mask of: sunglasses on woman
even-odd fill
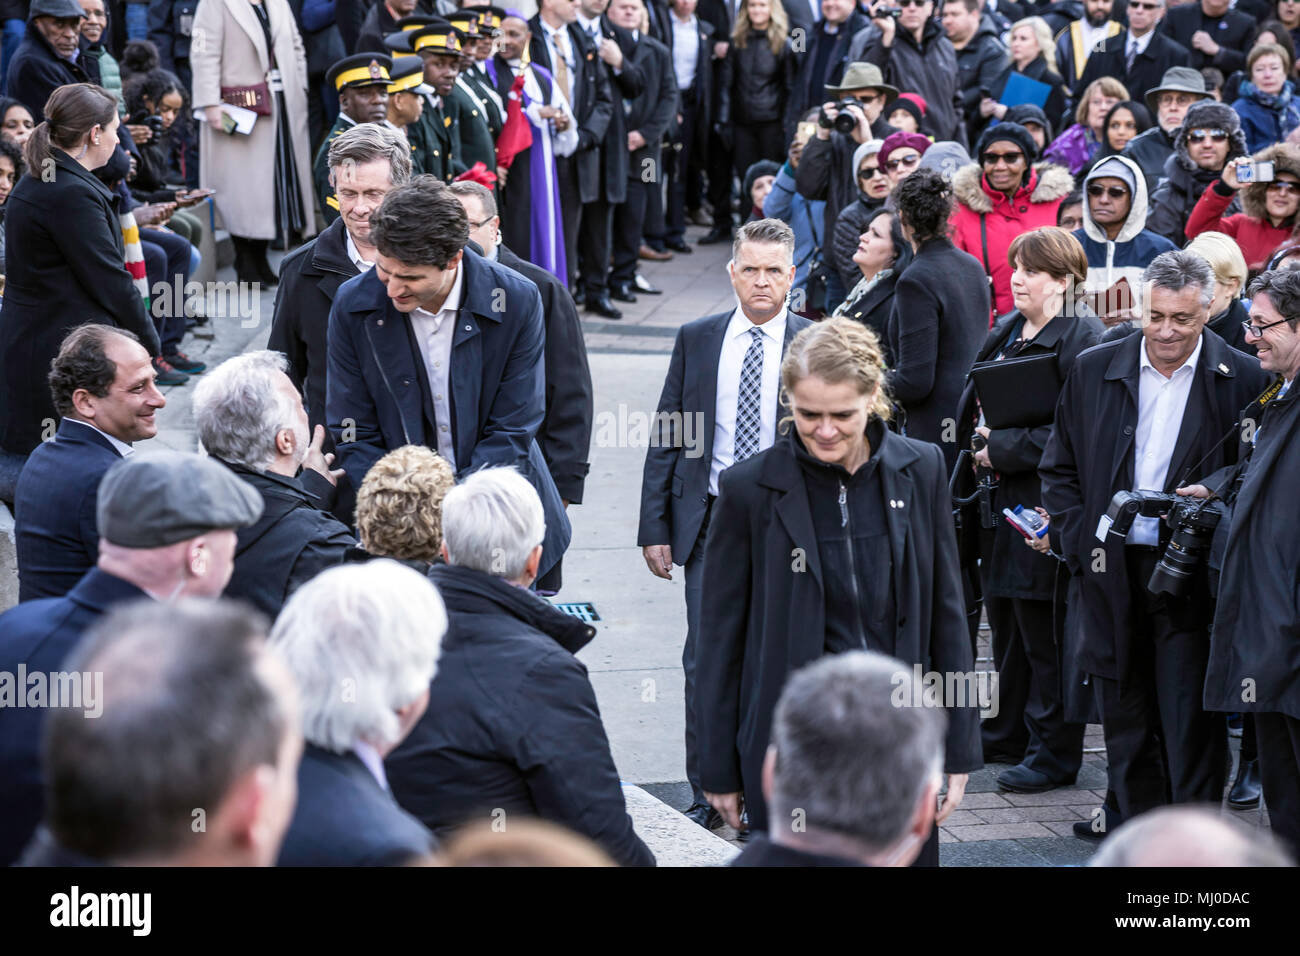
[[[981,159],[982,163],[987,166],[992,166],[996,165],[1000,162],[1004,162],[1007,166],[1013,166],[1018,164],[1023,161],[1024,157],[1023,152],[1011,152],[999,153],[987,152],[981,155]]]
[[[908,168],[916,166],[919,162],[921,158],[920,154],[916,154],[896,159],[890,159],[884,163],[885,168],[892,173],[901,167]]]
[[[1226,141],[1228,137],[1227,132],[1221,129],[1213,129],[1209,130],[1199,129],[1189,131],[1188,135],[1188,139],[1191,143],[1196,144],[1202,143],[1207,137],[1216,143],[1221,143]]]
[[[884,170],[878,167],[865,167],[859,170],[858,175],[860,180],[869,181],[877,176],[884,176]]]
[[[1292,181],[1280,180],[1267,183],[1266,190],[1292,194],[1293,195],[1300,194],[1300,183]]]
[[[1107,187],[1094,183],[1087,187],[1088,196],[1099,197],[1104,194],[1109,195],[1110,198],[1118,200],[1127,196],[1128,192],[1127,188],[1120,186],[1111,186]]]

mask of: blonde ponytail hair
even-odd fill
[[[892,406],[885,381],[886,373],[884,357],[877,335],[868,327],[846,316],[826,320],[806,328],[797,334],[786,353],[781,366],[782,404],[790,408],[789,394],[804,378],[815,377],[829,384],[852,383],[861,395],[876,394],[870,412],[886,422],[891,418]],[[784,425],[793,419],[787,415],[780,424]]]

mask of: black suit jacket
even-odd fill
[[[697,65],[693,82],[688,92],[679,88],[678,109],[685,119],[685,110],[680,100],[685,96],[694,96],[695,122],[694,131],[697,148],[702,148],[712,119],[712,102],[715,85],[714,72],[711,67],[714,37],[718,36],[712,23],[697,15],[696,21],[698,37]],[[670,55],[669,63],[672,67],[672,56],[675,45],[675,39],[670,29],[666,44]],[[674,122],[670,129],[670,139],[677,141],[681,139],[681,128]],[[677,81],[674,67],[673,71],[673,83],[676,88]]]
[[[728,864],[733,867],[855,867],[866,865],[847,858],[811,852],[774,843],[764,835],[755,835],[746,845],[740,854]],[[803,0],[794,0],[797,4]]]
[[[1078,357],[1059,398],[1054,425],[1039,466],[1044,506],[1052,516],[1050,532],[1053,550],[1065,557],[1081,599],[1070,603],[1082,635],[1079,663],[1084,672],[1122,681],[1129,673],[1134,631],[1123,539],[1109,534],[1104,542],[1094,537],[1098,522],[1116,491],[1133,489],[1139,390],[1139,350],[1145,344],[1142,334],[1132,334],[1087,350]],[[1179,429],[1163,492],[1194,482],[1237,460],[1238,442],[1221,438],[1237,428],[1237,413],[1263,390],[1268,380],[1255,358],[1230,348],[1214,333],[1205,329],[1195,377]],[[1203,577],[1184,600],[1165,597],[1170,613],[1182,618],[1188,627],[1209,627],[1208,584]]]
[[[328,316],[335,296],[341,284],[360,273],[347,254],[345,226],[341,219],[336,219],[314,239],[285,257],[281,266],[272,327],[267,348],[285,354],[289,363],[288,375],[304,394],[311,427],[326,425],[325,398]]]
[[[98,535],[96,521],[97,489],[105,471],[122,457],[106,437],[88,425],[63,418],[52,441],[42,442],[26,461],[15,491],[15,545],[19,576],[19,602],[41,598],[60,597],[68,593],[98,560]]]
[[[298,801],[277,862],[277,866],[400,866],[434,851],[434,838],[421,822],[401,808],[355,753],[338,754],[307,743],[298,772]]]
[[[1147,91],[1160,85],[1164,72],[1173,66],[1189,66],[1192,56],[1187,48],[1159,31],[1158,26],[1146,49],[1135,57],[1132,71],[1126,69],[1126,50],[1130,40],[1127,30],[1104,40],[1101,46],[1089,55],[1084,71],[1072,94],[1076,102],[1089,83],[1104,76],[1115,77],[1123,83],[1135,101],[1144,102]]]
[[[498,262],[532,281],[541,294],[545,327],[545,415],[536,437],[560,497],[574,504],[582,503],[586,475],[590,467],[588,459],[594,411],[592,383],[586,347],[575,303],[568,291],[550,272],[519,257],[502,244],[497,251]]]
[[[718,365],[724,334],[734,312],[726,311],[689,322],[679,329],[656,412],[661,416],[678,416],[679,423],[675,430],[664,424],[668,419],[661,417],[659,432],[652,438],[643,470],[640,521],[637,546],[670,544],[675,564],[686,564],[698,537],[708,503],[709,477],[712,465]],[[788,312],[782,353],[797,333],[810,324],[809,320]],[[781,419],[781,404],[777,399],[777,421]]]
[[[602,185],[607,197],[610,184],[602,181],[604,154],[601,148],[611,125],[615,122],[614,102],[610,87],[609,70],[599,58],[588,36],[573,23],[566,27],[569,45],[575,62],[572,78],[572,109],[577,125],[579,140],[577,149],[568,162],[574,163],[580,201],[584,203],[594,202],[602,195]],[[531,29],[530,56],[532,62],[541,64],[553,77],[555,72],[540,15],[535,15],[528,21]],[[625,191],[625,175],[618,178],[618,188]]]
[[[635,151],[630,151],[627,175],[629,179],[640,180],[648,173],[653,173],[655,183],[661,180],[661,148],[663,139],[675,122],[678,106],[678,94],[670,51],[668,47],[651,37],[643,35],[636,42],[632,57],[643,77],[644,85],[640,94],[627,102],[626,128],[628,132],[639,131],[646,144]]]
[[[1221,50],[1212,58],[1192,46],[1192,35],[1201,28],[1202,9],[1199,2],[1193,2],[1168,10],[1159,29],[1189,51],[1190,66],[1199,70],[1211,66],[1218,68],[1226,75],[1235,70],[1244,68],[1249,38],[1255,27],[1255,22],[1251,17],[1235,9],[1229,9],[1216,28],[1208,31]]]

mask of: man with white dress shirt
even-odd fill
[[[534,283],[466,248],[470,231],[465,209],[447,187],[431,176],[422,176],[390,191],[370,217],[370,234],[376,250],[375,267],[341,285],[329,315],[326,417],[337,446],[338,461],[357,488],[378,457],[405,444],[422,444],[437,451],[461,477],[486,465],[516,466],[538,490],[547,518],[540,578],[560,560],[571,533],[562,502],[536,439],[545,412],[544,325],[540,293]]]
[[[51,367],[49,379],[54,405],[61,417],[56,432],[52,421],[47,423],[47,437],[29,457],[19,477],[15,494],[15,541],[21,601],[64,596],[98,560],[97,501],[99,484],[108,467],[134,452],[134,444],[157,435],[156,414],[167,402],[155,384],[155,373],[148,354],[132,332],[100,324],[86,324],[67,334]]]
[[[694,674],[702,597],[703,553],[710,512],[718,491],[718,477],[724,469],[771,446],[780,420],[779,385],[781,359],[795,335],[811,323],[788,310],[787,296],[794,280],[794,234],[788,225],[772,218],[748,223],[736,233],[728,273],[738,301],[735,309],[691,321],[679,329],[651,435],[644,468],[638,541],[652,575],[670,580],[673,563],[684,566],[687,610],[687,636],[684,650],[687,774],[694,800],[686,815],[705,827],[717,826],[721,819],[704,798],[699,779],[694,700]]]
[[[1106,739],[1110,796],[1103,812],[1075,827],[1080,836],[1102,837],[1120,822],[1165,803],[1220,803],[1225,782],[1226,734],[1223,718],[1202,708],[1213,606],[1205,560],[1195,561],[1176,593],[1150,591],[1152,575],[1168,548],[1173,529],[1158,518],[1136,517],[1126,534],[1118,533],[1106,517],[1111,498],[1120,491],[1172,493],[1238,460],[1237,414],[1265,388],[1266,378],[1256,359],[1233,349],[1206,326],[1215,286],[1213,274],[1199,255],[1171,250],[1155,258],[1142,275],[1142,331],[1098,345],[1079,356],[1062,390],[1054,425],[1039,464],[1044,506],[1050,514],[1050,545],[1072,571],[1066,642],[1078,641],[1078,668],[1091,677]]]

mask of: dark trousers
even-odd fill
[[[1024,718],[1030,680],[1030,673],[1023,646],[1016,631],[1014,610],[1010,599],[989,595],[986,576],[982,567],[981,572],[984,595],[984,604],[991,632],[991,653],[994,669],[998,675],[998,713],[981,721],[981,736],[984,753],[996,753],[1022,760],[1029,746],[1029,732]]]
[[[1019,643],[1028,681],[1023,693],[1013,692],[1013,699],[1023,701],[1023,719],[1029,738],[1022,764],[1056,781],[1072,783],[1082,763],[1082,748],[1085,724],[1066,722],[1062,689],[1062,662],[1057,639],[1057,612],[1053,601],[1013,598],[994,598],[996,604],[1008,606],[999,609],[1001,626],[1012,632],[1011,639]],[[1008,697],[999,675],[999,702]]]
[[[700,148],[703,144],[697,142],[696,132],[699,121],[699,109],[694,88],[681,91],[680,113],[683,117],[678,136],[679,148],[674,162],[669,165],[666,223],[667,239],[676,242],[684,241],[686,209],[698,208],[700,201]]]
[[[726,146],[715,132],[710,131],[708,135],[708,153],[706,169],[708,181],[707,198],[713,209],[714,228],[730,232],[734,227],[732,210],[733,172],[732,150]],[[742,208],[747,210],[753,204],[746,199],[742,204]]]
[[[746,173],[750,166],[763,159],[783,162],[788,145],[785,140],[782,124],[778,119],[770,122],[743,124],[736,124],[733,129],[733,158],[735,171],[743,183]],[[752,204],[750,197],[742,196],[742,207],[747,208]]]
[[[571,288],[578,273],[578,239],[583,206],[577,180],[577,165],[572,157],[556,157],[556,177],[560,197],[566,259],[569,274],[566,278],[566,286]]]
[[[1252,715],[1255,722],[1263,796],[1268,809],[1272,831],[1286,846],[1293,858],[1300,858],[1300,720],[1283,713],[1273,712],[1257,712]]]
[[[615,207],[606,200],[602,189],[602,196],[594,202],[583,204],[578,234],[578,282],[586,291],[589,297],[606,294],[610,257],[612,220]]]
[[[660,181],[642,182],[640,178],[629,178],[627,185],[627,197],[625,202],[614,207],[612,232],[613,240],[613,253],[610,283],[632,283],[635,279],[639,253],[650,195],[660,189]]]
[[[666,252],[667,227],[665,219],[665,210],[664,197],[666,181],[657,181],[647,185],[645,193],[645,212],[642,233],[646,245],[659,252]],[[664,159],[668,161],[667,150],[665,150]]]
[[[1145,586],[1158,559],[1157,549],[1130,547],[1125,549],[1135,619],[1128,673],[1123,680],[1096,677],[1099,704],[1108,757],[1108,778],[1124,820],[1166,803],[1221,803],[1226,775],[1226,728],[1221,714],[1205,712],[1201,704],[1209,651],[1208,628],[1186,626],[1171,617],[1163,596],[1150,595]]]
[[[151,298],[152,317],[160,339],[161,355],[176,354],[187,327],[184,312],[184,286],[189,276],[191,246],[187,240],[174,233],[152,229],[141,229],[140,234]],[[175,292],[160,292],[164,283],[169,290],[175,287]],[[179,302],[181,309],[174,308]]]
[[[686,770],[693,797],[693,802],[707,805],[700,783],[695,704],[695,659],[700,623],[705,543],[714,497],[710,496],[702,525],[694,546],[684,566],[687,615],[687,634],[682,660],[684,675]]]

